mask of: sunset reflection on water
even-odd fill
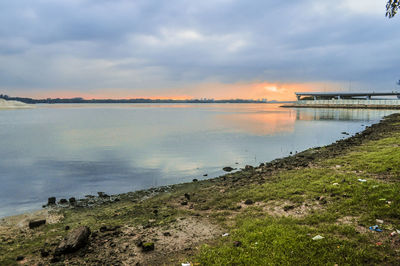
[[[261,136],[264,135],[274,134],[282,132],[291,132],[294,130],[294,126],[296,119],[296,114],[292,111],[286,111],[282,112],[261,112],[249,113],[229,114],[217,115],[217,121],[225,126],[239,131]]]

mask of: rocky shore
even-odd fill
[[[28,265],[51,264],[174,265],[190,262],[194,265],[261,264],[276,263],[295,264],[307,261],[312,264],[396,264],[399,260],[400,239],[396,230],[400,229],[400,188],[398,182],[400,171],[400,114],[394,114],[350,137],[327,146],[311,149],[283,158],[231,172],[217,178],[115,195],[99,192],[97,196],[88,196],[82,199],[60,199],[50,198],[44,210],[34,213],[5,218],[0,221],[0,265],[24,264]],[[381,232],[368,229],[376,223],[382,228]]]

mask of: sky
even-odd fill
[[[265,0],[204,0],[200,1],[180,0],[159,1],[149,0],[2,0],[0,4],[0,93],[38,98],[58,97],[111,98],[204,98],[227,99],[233,98],[281,100],[293,100],[295,91],[387,91],[400,90],[396,82],[399,78],[400,15],[390,19],[385,17],[385,0],[305,0],[287,1]]]

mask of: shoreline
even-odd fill
[[[19,213],[0,217],[0,225],[3,220],[13,219],[19,219],[16,217],[35,217],[40,216],[43,212],[45,210],[55,211],[67,208],[89,208],[117,201],[122,197],[136,195],[144,195],[144,197],[152,196],[172,190],[176,187],[178,187],[193,183],[193,182],[186,182],[147,188],[115,194],[106,194],[109,192],[97,192],[105,195],[107,197],[91,195],[89,194],[82,198],[71,197],[75,200],[73,207],[66,198],[56,198],[57,201],[62,200],[67,200],[63,203],[58,202],[49,205],[44,202],[40,203],[37,208]],[[274,159],[257,166],[246,165],[245,168],[235,168],[230,172],[228,171],[219,176],[199,180],[195,178],[196,182],[218,180],[226,176],[246,171],[246,168],[257,169],[268,167],[273,167],[269,170],[290,170],[296,167],[304,167],[318,155],[324,158],[329,154],[319,152],[322,148],[333,147],[333,149],[342,149],[350,143],[350,145],[358,145],[350,139],[356,138],[358,141],[364,137],[361,134],[374,125],[379,124],[379,122],[369,125],[363,130],[350,137],[343,139],[339,139],[335,142],[319,147],[313,147],[288,156]],[[336,155],[336,153],[331,153],[332,155]],[[49,197],[53,197],[51,194]]]
[[[208,242],[216,253],[222,244],[217,241],[224,232],[232,232],[232,224],[244,214],[259,218],[262,212],[278,219],[293,217],[297,219],[311,215],[310,208],[317,210],[335,203],[335,196],[318,196],[316,203],[307,196],[307,200],[300,203],[301,195],[309,193],[306,189],[280,198],[279,194],[284,194],[287,189],[267,192],[258,190],[260,186],[276,186],[293,176],[301,176],[308,171],[322,172],[331,171],[341,173],[346,166],[346,162],[336,164],[340,158],[370,142],[376,142],[387,139],[400,130],[400,114],[392,114],[353,136],[322,147],[311,148],[293,155],[262,164],[256,167],[248,166],[241,170],[206,180],[160,187],[114,195],[101,195],[97,197],[78,200],[73,206],[67,204],[63,207],[57,206],[29,213],[1,218],[0,235],[4,239],[7,231],[14,232],[21,231],[23,235],[40,246],[45,242],[51,242],[49,246],[43,245],[52,254],[53,247],[58,245],[61,236],[65,236],[68,232],[64,227],[75,227],[81,224],[89,226],[96,235],[91,237],[89,247],[77,253],[52,257],[67,262],[75,263],[84,262],[86,258],[93,263],[97,259],[99,263],[111,263],[112,261],[148,263],[152,262],[159,263],[171,259],[168,264],[175,264],[187,258],[196,258],[201,261],[216,262],[215,256],[207,257],[203,251],[199,252],[196,248]],[[118,251],[116,255],[96,257],[104,248],[103,240],[115,242],[117,247],[121,237],[127,243],[138,241],[150,241],[157,246],[154,252],[140,252],[141,247],[135,244],[128,244],[135,256]],[[23,255],[26,262],[50,261],[50,258],[40,256],[36,248]],[[48,224],[32,231],[26,228],[30,219],[42,219],[48,219]],[[283,208],[279,213],[267,211],[259,212],[259,208],[263,209],[266,201],[277,212]],[[10,258],[0,252],[0,261],[11,262]],[[353,173],[346,170],[343,174],[358,176],[357,172]],[[45,238],[37,238],[36,233],[45,234]],[[11,248],[18,240],[18,233],[14,242],[8,244]],[[19,251],[14,250],[10,256],[15,256]],[[366,177],[372,182],[372,177],[365,173]],[[116,248],[106,246],[108,251]],[[169,235],[176,235],[174,241]],[[337,182],[344,187],[346,183]],[[189,237],[193,233],[197,237]],[[352,181],[349,185],[356,185]],[[389,172],[395,167],[391,166]],[[346,194],[352,193],[350,189]],[[94,221],[91,217],[97,217]]]

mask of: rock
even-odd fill
[[[48,205],[55,205],[56,203],[56,197],[49,197],[48,200]]]
[[[100,227],[99,231],[102,232],[111,231],[115,231],[121,227],[119,225],[108,227],[104,225]],[[149,222],[151,221],[150,219]]]
[[[293,205],[287,205],[283,207],[283,209],[284,211],[288,211],[295,208],[295,206]]]
[[[97,192],[98,196],[104,198],[109,197],[109,195],[108,195],[104,192]]]
[[[142,247],[143,245],[143,241],[139,239],[135,241],[136,246],[138,247]]]
[[[20,261],[24,260],[24,256],[17,256],[16,261]]]
[[[41,249],[40,251],[41,257],[48,257],[49,256],[49,252],[44,249]]]
[[[326,204],[327,202],[326,197],[324,196],[320,196],[316,198],[319,202],[320,200],[320,204]]]
[[[187,200],[190,200],[190,195],[187,193],[185,193],[184,196]]]
[[[235,169],[231,167],[224,167],[223,170],[227,172],[230,172]]]
[[[29,221],[29,228],[32,229],[40,226],[45,224],[46,222],[46,220],[44,219],[40,220],[37,220]]]
[[[61,261],[61,257],[59,256],[53,256],[50,261],[50,263],[56,263]]]
[[[251,170],[253,170],[254,167],[250,165],[246,165],[245,168],[246,171]]]
[[[151,228],[151,224],[148,223],[144,225],[143,224],[142,228],[145,229]]]
[[[88,242],[89,237],[91,233],[90,228],[86,226],[82,226],[75,229],[71,232],[68,235],[58,246],[56,249],[55,254],[57,255],[71,253],[76,251],[85,246]]]
[[[143,243],[141,247],[142,247],[142,251],[145,252],[153,251],[155,247],[153,242],[145,242],[147,243]]]
[[[107,231],[107,227],[105,226],[101,226],[99,230],[101,232],[106,232]]]
[[[242,244],[242,242],[240,241],[236,241],[233,243],[234,247],[240,247]]]
[[[248,199],[243,203],[247,205],[252,205],[254,203],[251,199]]]
[[[192,182],[198,182],[198,179],[193,179]]]
[[[76,201],[75,197],[71,197],[70,199],[69,197],[69,203],[71,204],[75,204],[76,202]]]
[[[65,204],[69,202],[65,199],[60,199],[59,202],[59,204]]]

